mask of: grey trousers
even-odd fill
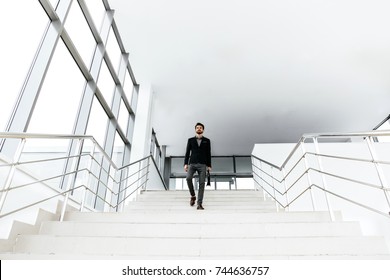
[[[197,203],[199,205],[201,205],[203,201],[204,192],[206,175],[206,165],[204,164],[190,164],[187,173],[186,179],[188,188],[191,195],[191,196],[195,196],[195,192],[193,182],[193,177],[196,171],[197,173],[198,171],[199,179],[199,185]]]

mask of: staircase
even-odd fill
[[[274,203],[270,201],[263,201],[259,192],[246,190],[247,191],[205,191],[204,211],[189,206],[189,195],[187,191],[147,191],[140,194],[137,200],[129,204],[123,213],[93,213],[67,212],[63,222],[48,221],[41,224],[39,234],[32,235],[24,234],[18,236],[11,252],[0,253],[0,259],[283,259],[390,259],[390,255],[384,238],[375,236],[363,236],[358,223],[342,221],[341,213],[336,213],[336,221],[330,222],[328,212],[291,212],[277,211]]]

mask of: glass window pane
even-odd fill
[[[107,66],[105,62],[102,65],[99,75],[97,83],[98,86],[100,91],[105,99],[107,103],[110,107],[111,109],[113,94],[114,94],[115,84]]]
[[[106,48],[108,55],[112,64],[113,64],[114,68],[116,71],[117,74],[118,72],[120,63],[121,55],[121,51],[114,33],[113,29],[111,27],[108,40]]]
[[[55,51],[39,96],[28,130],[28,132],[51,133],[58,133],[69,134],[73,132],[75,121],[80,103],[85,82],[84,78],[69,52],[62,41],[60,40]]]
[[[131,102],[131,110],[132,108],[133,112],[136,112],[137,108],[138,98],[138,94],[139,94],[137,89],[134,88]]]
[[[135,118],[134,114],[131,114],[129,120],[128,127],[129,133],[128,138],[131,142],[132,140],[134,130]]]
[[[132,80],[127,70],[126,73],[126,74],[123,88],[127,98],[131,106],[131,108],[135,113],[135,109],[133,106],[133,99],[132,101],[133,95],[134,85]]]
[[[1,93],[0,112],[0,130],[4,130],[14,106],[27,74],[44,32],[49,22],[48,18],[42,7],[38,1],[24,1],[22,9],[20,1],[2,1],[1,8],[3,12],[0,18],[0,29],[2,38],[0,46],[0,69],[1,85],[2,89]],[[18,11],[16,13],[8,11]],[[28,27],[28,32],[25,31]]]
[[[113,162],[115,163],[117,167],[121,167],[123,162],[124,149],[125,145],[122,139],[118,133],[116,132],[114,144],[114,147],[112,157]]]
[[[234,172],[233,163],[233,158],[231,157],[213,157],[212,160],[212,173],[232,173]]]
[[[92,135],[102,148],[104,145],[105,137],[107,124],[108,122],[108,117],[97,98],[95,96],[92,106],[91,112],[88,123],[87,131],[86,135]]]
[[[129,116],[129,113],[122,99],[121,101],[119,114],[118,121],[119,125],[124,133],[126,133],[127,129],[127,125]]]
[[[78,51],[82,58],[86,66],[89,67],[91,62],[95,47],[96,43],[87,23],[78,3],[74,1],[69,12],[67,19],[65,23],[65,28]]]
[[[95,26],[99,32],[103,21],[103,20],[106,10],[105,8],[102,0],[87,0],[84,2],[86,2],[89,12],[90,13]]]
[[[54,9],[56,8],[59,1],[60,0],[51,0],[49,1]]]
[[[251,159],[250,157],[235,157],[236,168],[236,172],[239,173],[250,173],[252,172],[252,168]]]
[[[171,158],[171,172],[172,176],[173,174],[177,176],[182,175],[180,176],[185,176],[186,172],[185,173],[183,166],[184,168],[184,158],[180,158],[182,157],[178,158]]]
[[[378,130],[390,130],[390,120],[388,120],[379,127]],[[381,136],[376,138],[379,140],[377,141],[382,142],[390,142],[390,136]]]

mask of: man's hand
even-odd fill
[[[211,172],[212,167],[211,169],[211,167],[207,167],[207,171],[210,172]]]
[[[184,165],[184,169],[186,173],[188,170],[188,165],[186,165],[188,164]]]

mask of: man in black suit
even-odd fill
[[[197,123],[195,126],[195,130],[196,134],[195,137],[189,138],[187,144],[184,163],[184,170],[188,173],[186,178],[188,187],[191,195],[190,204],[192,207],[195,203],[196,199],[193,182],[193,177],[196,171],[198,172],[199,178],[199,185],[197,207],[198,210],[204,210],[203,206],[202,206],[204,191],[206,175],[206,171],[211,171],[211,144],[209,139],[203,136],[204,126],[202,123]]]

